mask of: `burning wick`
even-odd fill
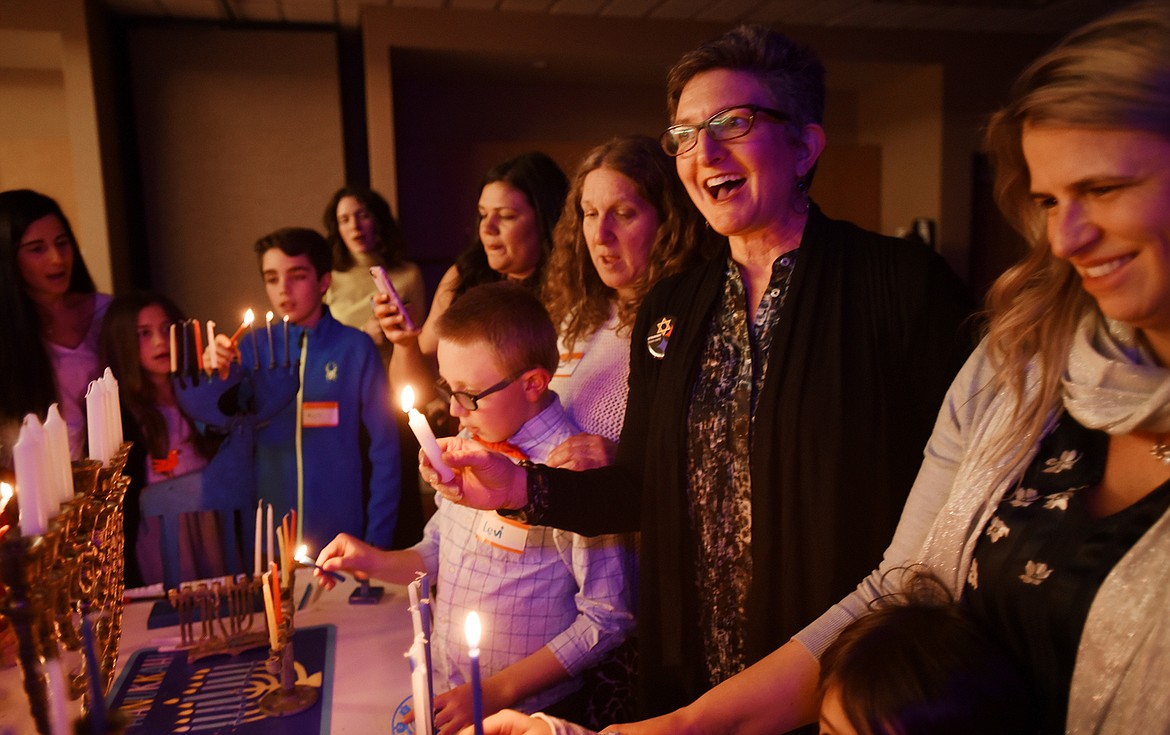
[[[346,578],[341,574],[333,571],[327,570],[314,562],[307,554],[307,546],[303,545],[298,548],[294,559],[303,566],[312,567],[324,574],[329,576],[340,582],[344,582]]]
[[[245,313],[244,320],[230,338],[231,343],[235,345],[244,332],[246,330],[251,326],[254,320],[253,310],[249,309]]]

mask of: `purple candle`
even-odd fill
[[[484,735],[483,722],[483,698],[480,678],[479,659],[479,649],[478,645],[481,632],[481,627],[478,614],[473,611],[468,614],[465,624],[465,633],[469,647],[469,652],[473,701],[473,718],[475,735]]]

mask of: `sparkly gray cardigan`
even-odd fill
[[[997,477],[1017,478],[1034,456],[1039,442],[1007,473],[983,457],[989,439],[1010,421],[1015,402],[988,389],[993,370],[982,344],[957,376],[940,411],[918,475],[894,537],[880,566],[856,590],[794,637],[818,658],[845,625],[866,612],[869,601],[886,592],[881,579],[888,570],[923,562],[946,583],[956,597],[961,593],[980,533],[1012,482],[997,482]],[[1090,609],[1081,638],[1071,686],[1067,733],[1170,733],[1170,512],[1160,518],[1118,563],[1103,582]]]

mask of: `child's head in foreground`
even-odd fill
[[[522,425],[549,405],[548,383],[558,364],[557,336],[547,312],[539,300],[519,285],[504,281],[474,287],[455,300],[436,322],[438,341],[437,355],[441,379],[452,394],[450,411],[473,436],[492,442],[505,441],[518,431]]]
[[[1036,733],[1036,710],[1031,704],[1030,689],[1008,655],[965,615],[936,578],[912,573],[906,592],[880,599],[878,607],[845,628],[821,658],[820,690],[822,694],[820,735],[984,735],[988,733],[1023,735]]]
[[[254,246],[268,297],[279,318],[288,315],[290,322],[300,326],[310,328],[315,326],[322,313],[322,300],[331,282],[332,253],[328,244],[320,234],[308,228],[289,227],[277,230],[259,239]]]

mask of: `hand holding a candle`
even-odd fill
[[[221,377],[226,377],[228,366],[234,361],[239,361],[240,352],[236,344],[228,335],[221,333],[216,333],[213,343],[208,344],[205,348],[203,357],[205,365],[216,365]]]
[[[424,481],[433,486],[448,500],[474,508],[489,510],[504,508],[523,508],[527,503],[527,477],[525,469],[501,454],[490,451],[474,440],[454,437],[436,440],[442,452],[441,458],[444,464],[454,470],[454,476],[448,481],[443,481],[426,453],[420,450],[419,457],[420,475]]]

